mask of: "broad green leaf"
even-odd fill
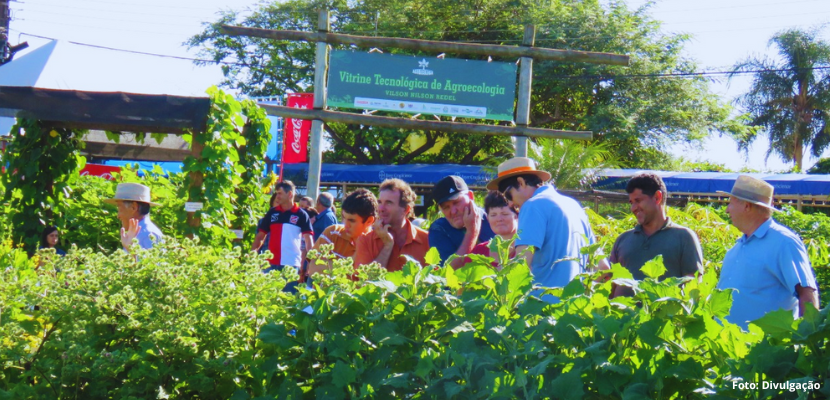
[[[759,319],[749,322],[758,326],[767,334],[777,339],[789,338],[797,331],[796,326],[792,311],[778,309],[780,310],[769,312]]]
[[[651,260],[647,262],[640,269],[647,277],[656,279],[664,275],[667,271],[664,265],[662,255],[658,255],[658,256]]]
[[[347,364],[341,361],[337,361],[332,371],[332,382],[338,387],[342,388],[354,382],[356,378],[356,373],[354,367]]]
[[[618,263],[614,263],[611,267],[610,271],[613,275],[613,279],[633,279],[633,276],[630,271]]]
[[[559,375],[550,384],[552,394],[555,393],[557,398],[567,400],[576,400],[581,399],[585,396],[584,386],[579,371],[575,370]]]
[[[650,400],[653,398],[649,395],[648,388],[648,384],[644,383],[635,383],[628,386],[624,389],[622,400]]]
[[[732,304],[732,289],[727,289],[723,290],[715,289],[710,294],[707,304],[707,308],[712,315],[719,318],[725,318],[730,312]]]
[[[441,260],[440,255],[437,248],[435,247],[431,247],[425,256],[425,261],[427,265],[439,265],[441,264]]]
[[[495,271],[491,267],[479,264],[469,264],[454,272],[460,281],[466,283],[473,283],[478,282],[487,277],[493,276]]]

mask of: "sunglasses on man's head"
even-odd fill
[[[516,188],[515,184],[508,184],[504,189],[502,192],[504,196],[508,201],[512,201],[512,197],[511,190],[512,188]]]

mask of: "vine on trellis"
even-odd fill
[[[230,246],[235,236],[230,229],[241,229],[246,232],[245,240],[248,244],[252,239],[249,227],[256,223],[257,217],[254,212],[257,199],[256,192],[259,188],[258,180],[262,178],[265,152],[270,139],[269,122],[264,113],[252,100],[240,102],[216,87],[207,90],[211,100],[206,132],[202,135],[190,133],[183,137],[192,146],[203,146],[200,160],[190,156],[185,159],[183,169],[188,174],[185,187],[190,199],[197,199],[203,203],[203,208],[195,213],[194,217],[199,219],[200,227],[188,227],[188,234],[196,234],[203,242],[220,246]],[[196,179],[201,173],[201,185]]]
[[[70,185],[87,161],[78,151],[84,148],[83,137],[87,131],[50,126],[41,120],[19,119],[11,131],[11,140],[2,159],[7,165],[7,173],[1,175],[6,190],[3,196],[7,214],[11,215],[12,237],[15,243],[23,244],[30,253],[34,252],[37,248],[41,231],[48,224],[61,225],[57,222],[62,216],[62,200],[69,197],[72,189]]]

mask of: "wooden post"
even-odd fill
[[[307,185],[307,195],[314,199],[318,198],[321,172],[322,156],[322,149],[323,121],[319,119],[313,119],[310,134],[310,158]],[[319,40],[316,44],[315,73],[313,107],[316,110],[325,110],[326,106],[326,78],[328,67],[327,53],[328,47],[327,43]],[[320,10],[318,14],[318,22],[317,27],[319,33],[328,33],[330,27],[329,10]]]
[[[204,179],[203,173],[199,172],[190,172],[189,176],[191,180],[191,184],[188,190],[188,202],[202,202],[203,200],[201,193]],[[204,132],[193,132],[191,142],[191,155],[198,160],[202,160],[202,152],[204,148]],[[201,218],[196,216],[199,211],[187,213],[187,225],[195,230],[201,227]],[[192,233],[187,236],[191,238],[194,236]]]
[[[797,211],[801,212],[802,211],[803,203],[803,196],[799,195],[797,199]]]
[[[532,71],[533,59],[529,57],[520,57],[520,67],[516,121],[517,126],[525,128],[529,125],[529,121],[530,105],[532,81]],[[528,157],[528,140],[526,136],[517,136],[515,146],[515,156],[520,157]],[[524,35],[522,43],[522,47],[533,47],[535,43],[535,25],[525,25]]]

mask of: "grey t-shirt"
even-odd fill
[[[667,271],[663,277],[680,277],[698,272],[703,272],[702,260],[703,260],[702,252],[698,237],[693,231],[685,227],[675,224],[668,218],[666,224],[660,230],[647,237],[639,224],[633,229],[625,232],[619,236],[614,245],[608,261],[615,263],[619,263],[631,272],[634,279],[643,280],[645,276],[640,269],[644,264],[661,254]]]

